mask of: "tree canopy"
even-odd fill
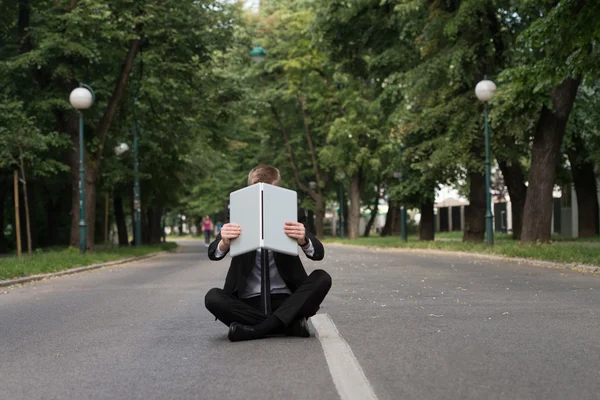
[[[390,213],[384,233],[398,232],[397,213],[401,205],[421,214],[421,239],[434,239],[435,191],[444,186],[457,187],[470,201],[465,217],[464,241],[482,241],[485,233],[484,108],[489,109],[493,182],[507,186],[494,191],[511,196],[513,235],[525,242],[550,241],[553,190],[573,184],[580,210],[596,217],[580,221],[580,236],[598,235],[597,173],[600,162],[600,139],[598,135],[598,48],[600,3],[590,0],[543,1],[513,0],[296,0],[263,0],[258,10],[246,9],[243,2],[200,1],[6,0],[0,6],[0,174],[2,202],[0,252],[14,247],[12,194],[7,185],[17,168],[27,182],[28,204],[32,210],[33,247],[78,243],[79,116],[69,103],[69,93],[82,82],[94,88],[96,103],[84,112],[87,239],[90,248],[104,236],[101,209],[110,201],[110,216],[119,231],[119,244],[129,244],[134,179],[139,178],[141,187],[143,242],[160,242],[164,223],[175,224],[184,214],[189,225],[197,225],[205,214],[226,223],[228,193],[245,185],[247,172],[257,164],[275,164],[282,173],[284,186],[298,191],[318,235],[325,235],[331,210],[338,210],[341,192],[348,236],[353,238],[370,231],[373,218],[361,233],[359,223],[385,203]],[[474,86],[486,77],[499,87],[488,105],[477,100]],[[248,52],[258,44],[267,51],[264,62],[253,63]],[[139,175],[134,174],[134,126],[139,136]],[[130,150],[118,156],[113,149],[124,142]]]

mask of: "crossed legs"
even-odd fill
[[[331,276],[323,270],[314,270],[292,295],[272,295],[273,314],[284,327],[288,327],[296,321],[315,315],[331,286]],[[259,307],[255,298],[242,300],[217,288],[213,288],[205,295],[205,304],[207,309],[219,320],[228,326],[236,323],[252,327],[261,324],[269,318]]]

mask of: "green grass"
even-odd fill
[[[600,242],[600,236],[585,238],[574,238],[564,237],[558,234],[554,234],[553,236],[552,234],[552,241],[561,242]]]
[[[94,264],[141,256],[161,251],[168,251],[177,248],[177,243],[168,242],[159,245],[105,249],[99,248],[94,252],[89,252],[81,255],[78,248],[59,249],[55,248],[35,251],[31,260],[28,258],[27,253],[23,254],[23,259],[19,261],[16,257],[4,258],[0,259],[0,280],[4,280],[40,274],[50,273],[77,267],[87,266]]]
[[[450,241],[448,240],[462,241],[463,237],[463,231],[455,231],[453,232],[436,232],[435,235],[436,240]],[[511,240],[512,235],[499,233],[494,233],[494,237],[496,241],[503,240]],[[417,234],[409,234],[409,240],[418,240]]]
[[[418,241],[410,236],[408,242],[404,242],[398,237],[377,237],[361,238],[352,240],[327,237],[323,243],[339,243],[363,246],[388,247],[418,249],[428,249],[469,252],[548,261],[552,261],[564,263],[576,263],[600,266],[600,248],[585,245],[579,242],[558,245],[546,244],[521,246],[519,242],[503,238],[496,238],[495,244],[491,247],[483,243],[467,243],[457,240],[437,240],[432,242]]]

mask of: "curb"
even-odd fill
[[[16,279],[0,281],[0,287],[4,287],[36,281],[67,275],[78,273],[110,266],[118,265],[146,259],[169,253],[167,250],[138,257],[131,257],[126,259],[91,265],[83,267],[78,267],[52,273],[35,275],[25,277]]]
[[[535,266],[557,268],[561,268],[578,272],[596,273],[600,273],[600,266],[572,263],[565,263],[532,259],[512,257],[497,255],[492,255],[480,253],[475,253],[458,251],[431,249],[416,249],[387,247],[367,246],[353,245],[338,243],[329,243],[326,245],[342,247],[365,248],[376,251],[393,252],[407,252],[427,254],[447,254],[459,256],[465,256],[483,258],[496,261],[504,261],[513,262],[521,264],[527,264]]]

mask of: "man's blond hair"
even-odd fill
[[[258,165],[249,172],[248,177],[248,186],[258,183],[265,183],[274,185],[279,187],[281,179],[280,174],[278,169],[272,166],[266,165]]]

